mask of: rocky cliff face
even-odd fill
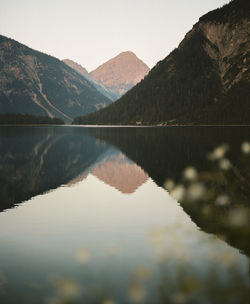
[[[91,77],[87,70],[79,64],[69,59],[66,59],[62,60],[62,61],[73,69],[77,71],[79,73],[84,76],[88,79],[91,78]]]
[[[118,98],[129,90],[135,85],[143,79],[148,73],[150,69],[145,63],[136,56],[133,52],[127,51],[128,52],[123,52],[117,56],[108,61],[90,73],[93,79],[98,83],[104,86],[109,90],[113,92]]]
[[[108,98],[112,101],[115,101],[117,98],[116,94],[107,88],[95,81],[90,73],[83,67],[79,64],[69,59],[64,59],[63,62],[83,76],[91,82],[100,93]]]
[[[159,124],[250,124],[250,118],[250,75],[249,70],[250,42],[249,38],[250,32],[250,6],[249,1],[241,0],[233,0],[228,5],[204,15],[172,53],[153,68],[145,79],[115,103],[105,109],[77,121],[78,123],[123,124]]]
[[[55,58],[39,52],[4,36],[0,36],[0,109],[0,113],[18,113],[25,114],[42,115],[61,118],[65,121],[70,122],[73,118],[81,113],[83,115],[94,111],[108,105],[111,101],[100,93],[88,80],[59,60]]]
[[[233,25],[228,22],[220,24],[209,22],[203,22],[202,20],[198,27],[206,38],[207,42],[204,44],[204,48],[209,57],[213,60],[216,65],[217,71],[220,77],[222,86],[226,91],[244,79],[249,80],[249,65],[247,64],[250,44],[248,35],[246,35],[246,30],[248,29],[250,35],[250,21],[246,19],[241,22]]]

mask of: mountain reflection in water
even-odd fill
[[[249,299],[249,177],[250,141],[249,128],[90,128],[68,127],[1,127],[0,132],[0,154],[1,210],[5,211],[0,214],[0,303],[97,303],[247,303]],[[179,204],[171,195],[179,199]]]
[[[82,180],[87,177],[90,173],[92,174],[105,183],[115,188],[121,192],[125,194],[130,194],[136,191],[136,189],[146,182],[148,178],[148,176],[141,168],[131,161],[123,154],[118,150],[113,148],[109,148],[94,164],[68,184],[71,185]]]

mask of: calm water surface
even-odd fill
[[[0,127],[0,303],[12,304],[31,303],[98,303],[102,304],[127,303],[229,303],[249,303],[250,208],[250,127],[233,127],[113,128],[56,127]]]

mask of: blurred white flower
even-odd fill
[[[182,200],[184,198],[185,190],[185,189],[183,185],[177,185],[177,186],[173,188],[173,189],[170,193],[171,196],[178,201]]]
[[[229,170],[231,167],[231,163],[228,159],[224,158],[220,160],[219,163],[219,167],[223,170]]]
[[[80,287],[76,281],[71,278],[65,278],[57,277],[59,278],[55,278],[53,282],[57,290],[57,291],[61,298],[66,299],[70,299],[75,297],[79,294],[80,288]]]
[[[171,303],[176,304],[182,304],[186,303],[186,299],[187,300],[185,295],[184,294],[179,292],[180,293],[174,293],[176,294],[172,295],[171,299]]]
[[[174,188],[175,184],[173,180],[171,179],[167,179],[164,183],[164,185],[163,185],[166,190],[170,191]]]
[[[196,178],[197,176],[197,172],[195,168],[190,166],[191,167],[188,167],[185,169],[183,173],[185,178],[188,180],[192,180]]]
[[[76,257],[77,261],[79,261],[81,263],[85,264],[89,262],[91,258],[91,254],[89,250],[86,248],[80,248],[78,249],[77,249],[76,253]]]
[[[216,198],[215,204],[216,206],[220,206],[221,207],[226,206],[230,204],[230,200],[228,196],[224,194],[220,195]]]
[[[132,285],[129,290],[129,297],[131,301],[136,303],[143,302],[145,300],[146,296],[146,291],[144,287],[142,285],[138,284],[132,284]]]
[[[217,160],[222,159],[225,155],[229,148],[229,146],[227,144],[223,144],[219,146],[214,149],[213,152],[208,155],[209,160]]]
[[[202,183],[198,183],[198,182],[190,185],[187,191],[187,196],[189,200],[194,201],[198,200],[202,198],[206,192],[206,188]]]
[[[246,208],[242,207],[238,207],[230,211],[229,216],[229,221],[232,226],[237,227],[241,227],[247,224],[248,224],[249,220],[249,212]]]
[[[241,148],[242,152],[245,154],[250,154],[250,143],[247,141],[246,141],[242,143]]]

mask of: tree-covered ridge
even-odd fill
[[[5,113],[7,114],[0,114],[0,125],[3,124],[1,125],[11,124],[9,125],[15,124],[13,125],[22,124],[26,125],[33,124],[49,124],[60,125],[64,124],[64,121],[62,119],[56,118],[51,118],[47,116],[37,116],[25,114]]]
[[[78,114],[83,115],[97,110],[111,102],[108,98],[102,95],[94,86],[91,82],[58,59],[40,52],[32,49],[12,39],[0,35],[0,113],[18,113],[36,115],[45,115],[51,117],[58,117],[68,122],[72,121]]]
[[[209,13],[200,20],[186,36],[179,46],[153,68],[146,78],[115,103],[95,113],[82,117],[76,118],[73,123],[78,124],[223,124],[250,124],[250,103],[249,99],[250,89],[249,59],[250,55],[249,34],[249,26],[248,19],[244,16],[250,16],[248,8],[249,4],[241,0],[235,0],[222,8]],[[220,24],[214,21],[220,15]],[[230,15],[234,16],[231,21]]]
[[[247,0],[232,0],[231,2],[223,6],[223,10],[220,8],[214,10],[202,16],[199,20],[199,21],[204,22],[219,22],[219,23],[228,21],[231,22],[237,22],[238,17],[243,18],[249,18],[250,10],[250,2]]]

